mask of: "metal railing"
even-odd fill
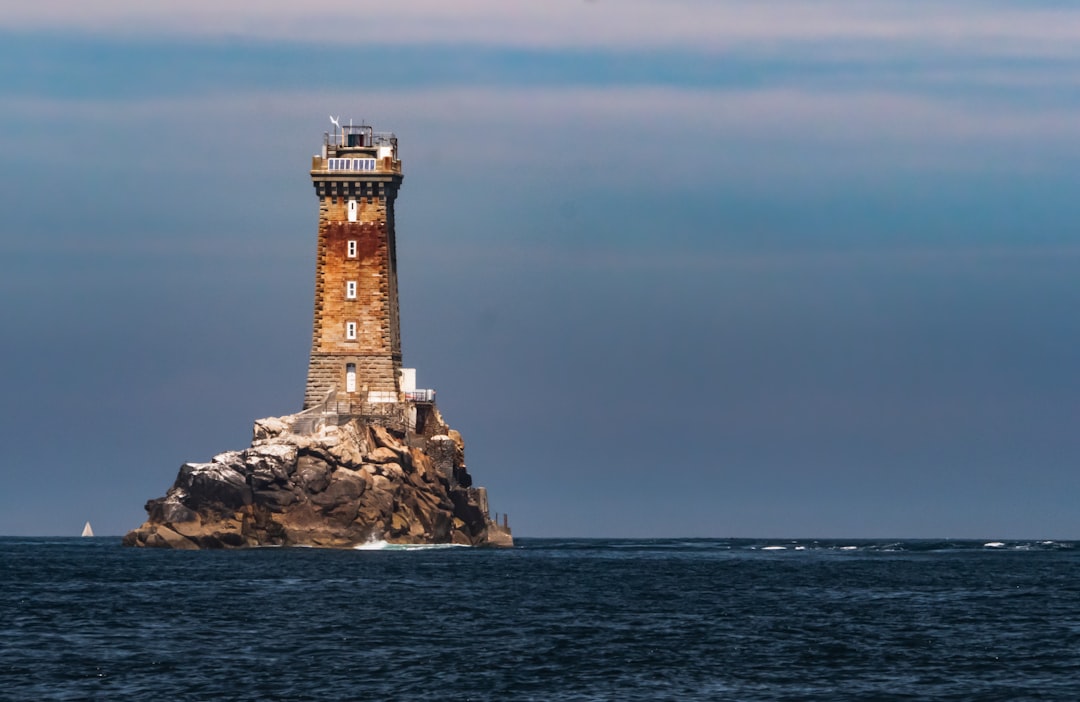
[[[352,145],[363,146],[397,146],[397,136],[391,132],[375,132],[366,126],[354,126],[348,125],[342,127],[340,131],[324,132],[324,145],[329,146],[348,146]],[[362,143],[350,143],[349,136],[362,136]]]
[[[416,426],[409,418],[409,413],[401,403],[393,402],[370,402],[338,398],[336,387],[329,390],[323,401],[295,415],[290,429],[293,434],[310,435],[316,433],[324,426],[339,424],[342,418],[354,418],[368,424],[382,426],[406,433],[415,432]],[[434,402],[436,392],[432,389],[422,389],[403,393],[407,402]]]
[[[403,432],[415,431],[415,425],[409,421],[408,415],[399,403],[353,401],[348,399],[336,399],[330,403],[336,416],[340,418],[358,419],[362,422],[371,425],[377,425]]]
[[[293,421],[290,429],[293,434],[304,435],[314,434],[320,429],[328,424],[337,424],[338,414],[331,400],[336,397],[336,388],[331,388],[322,402],[298,413]]]

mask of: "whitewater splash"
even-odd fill
[[[384,540],[372,538],[365,542],[357,545],[352,548],[355,550],[368,550],[379,551],[383,550],[394,551],[414,551],[431,550],[453,548],[467,548],[468,546],[460,544],[400,544],[390,543]]]

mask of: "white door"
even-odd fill
[[[348,363],[346,366],[346,392],[353,393],[356,391],[356,365],[352,363]]]
[[[348,221],[353,222],[357,222],[358,212],[358,207],[356,199],[350,199],[348,202]]]

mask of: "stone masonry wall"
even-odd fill
[[[397,371],[400,366],[400,360],[396,363],[387,355],[357,355],[319,354],[313,353],[310,358],[307,384],[305,395],[305,409],[322,401],[331,388],[337,388],[342,401],[346,398],[345,366],[349,363],[355,363],[357,367],[357,392],[353,399],[357,402],[362,400],[367,391],[384,391],[397,392],[397,385],[388,381]]]
[[[348,399],[357,400],[368,391],[399,392],[398,373],[401,361],[395,242],[393,227],[394,189],[380,189],[356,197],[359,213],[356,222],[348,222],[348,197],[328,195],[320,199],[313,336],[304,406],[308,408],[322,401],[331,387],[336,387],[340,394],[345,392],[345,365],[354,362],[357,367],[356,394]],[[356,339],[347,339],[346,326],[350,321],[357,325]],[[347,283],[356,282],[355,299],[347,297]],[[356,242],[356,256],[349,256],[349,241]]]

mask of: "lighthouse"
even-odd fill
[[[394,203],[403,178],[396,136],[365,125],[340,126],[334,118],[334,129],[324,134],[321,152],[313,156],[310,173],[318,200],[318,211],[313,332],[304,403],[305,410],[325,402],[343,416],[402,414],[406,397],[414,388],[402,383],[400,330],[394,220]]]
[[[312,341],[303,412],[256,420],[250,449],[217,454],[210,463],[185,463],[167,496],[146,502],[148,521],[124,537],[124,545],[181,548],[225,548],[266,545],[297,545],[352,548],[379,539],[397,543],[450,543],[466,545],[513,546],[505,514],[501,526],[491,516],[486,488],[475,486],[466,466],[464,439],[443,421],[432,390],[415,389],[416,370],[402,367],[393,205],[403,178],[396,136],[365,125],[343,126],[333,117],[334,131],[325,133],[321,150],[312,157],[310,174],[319,200]]]

